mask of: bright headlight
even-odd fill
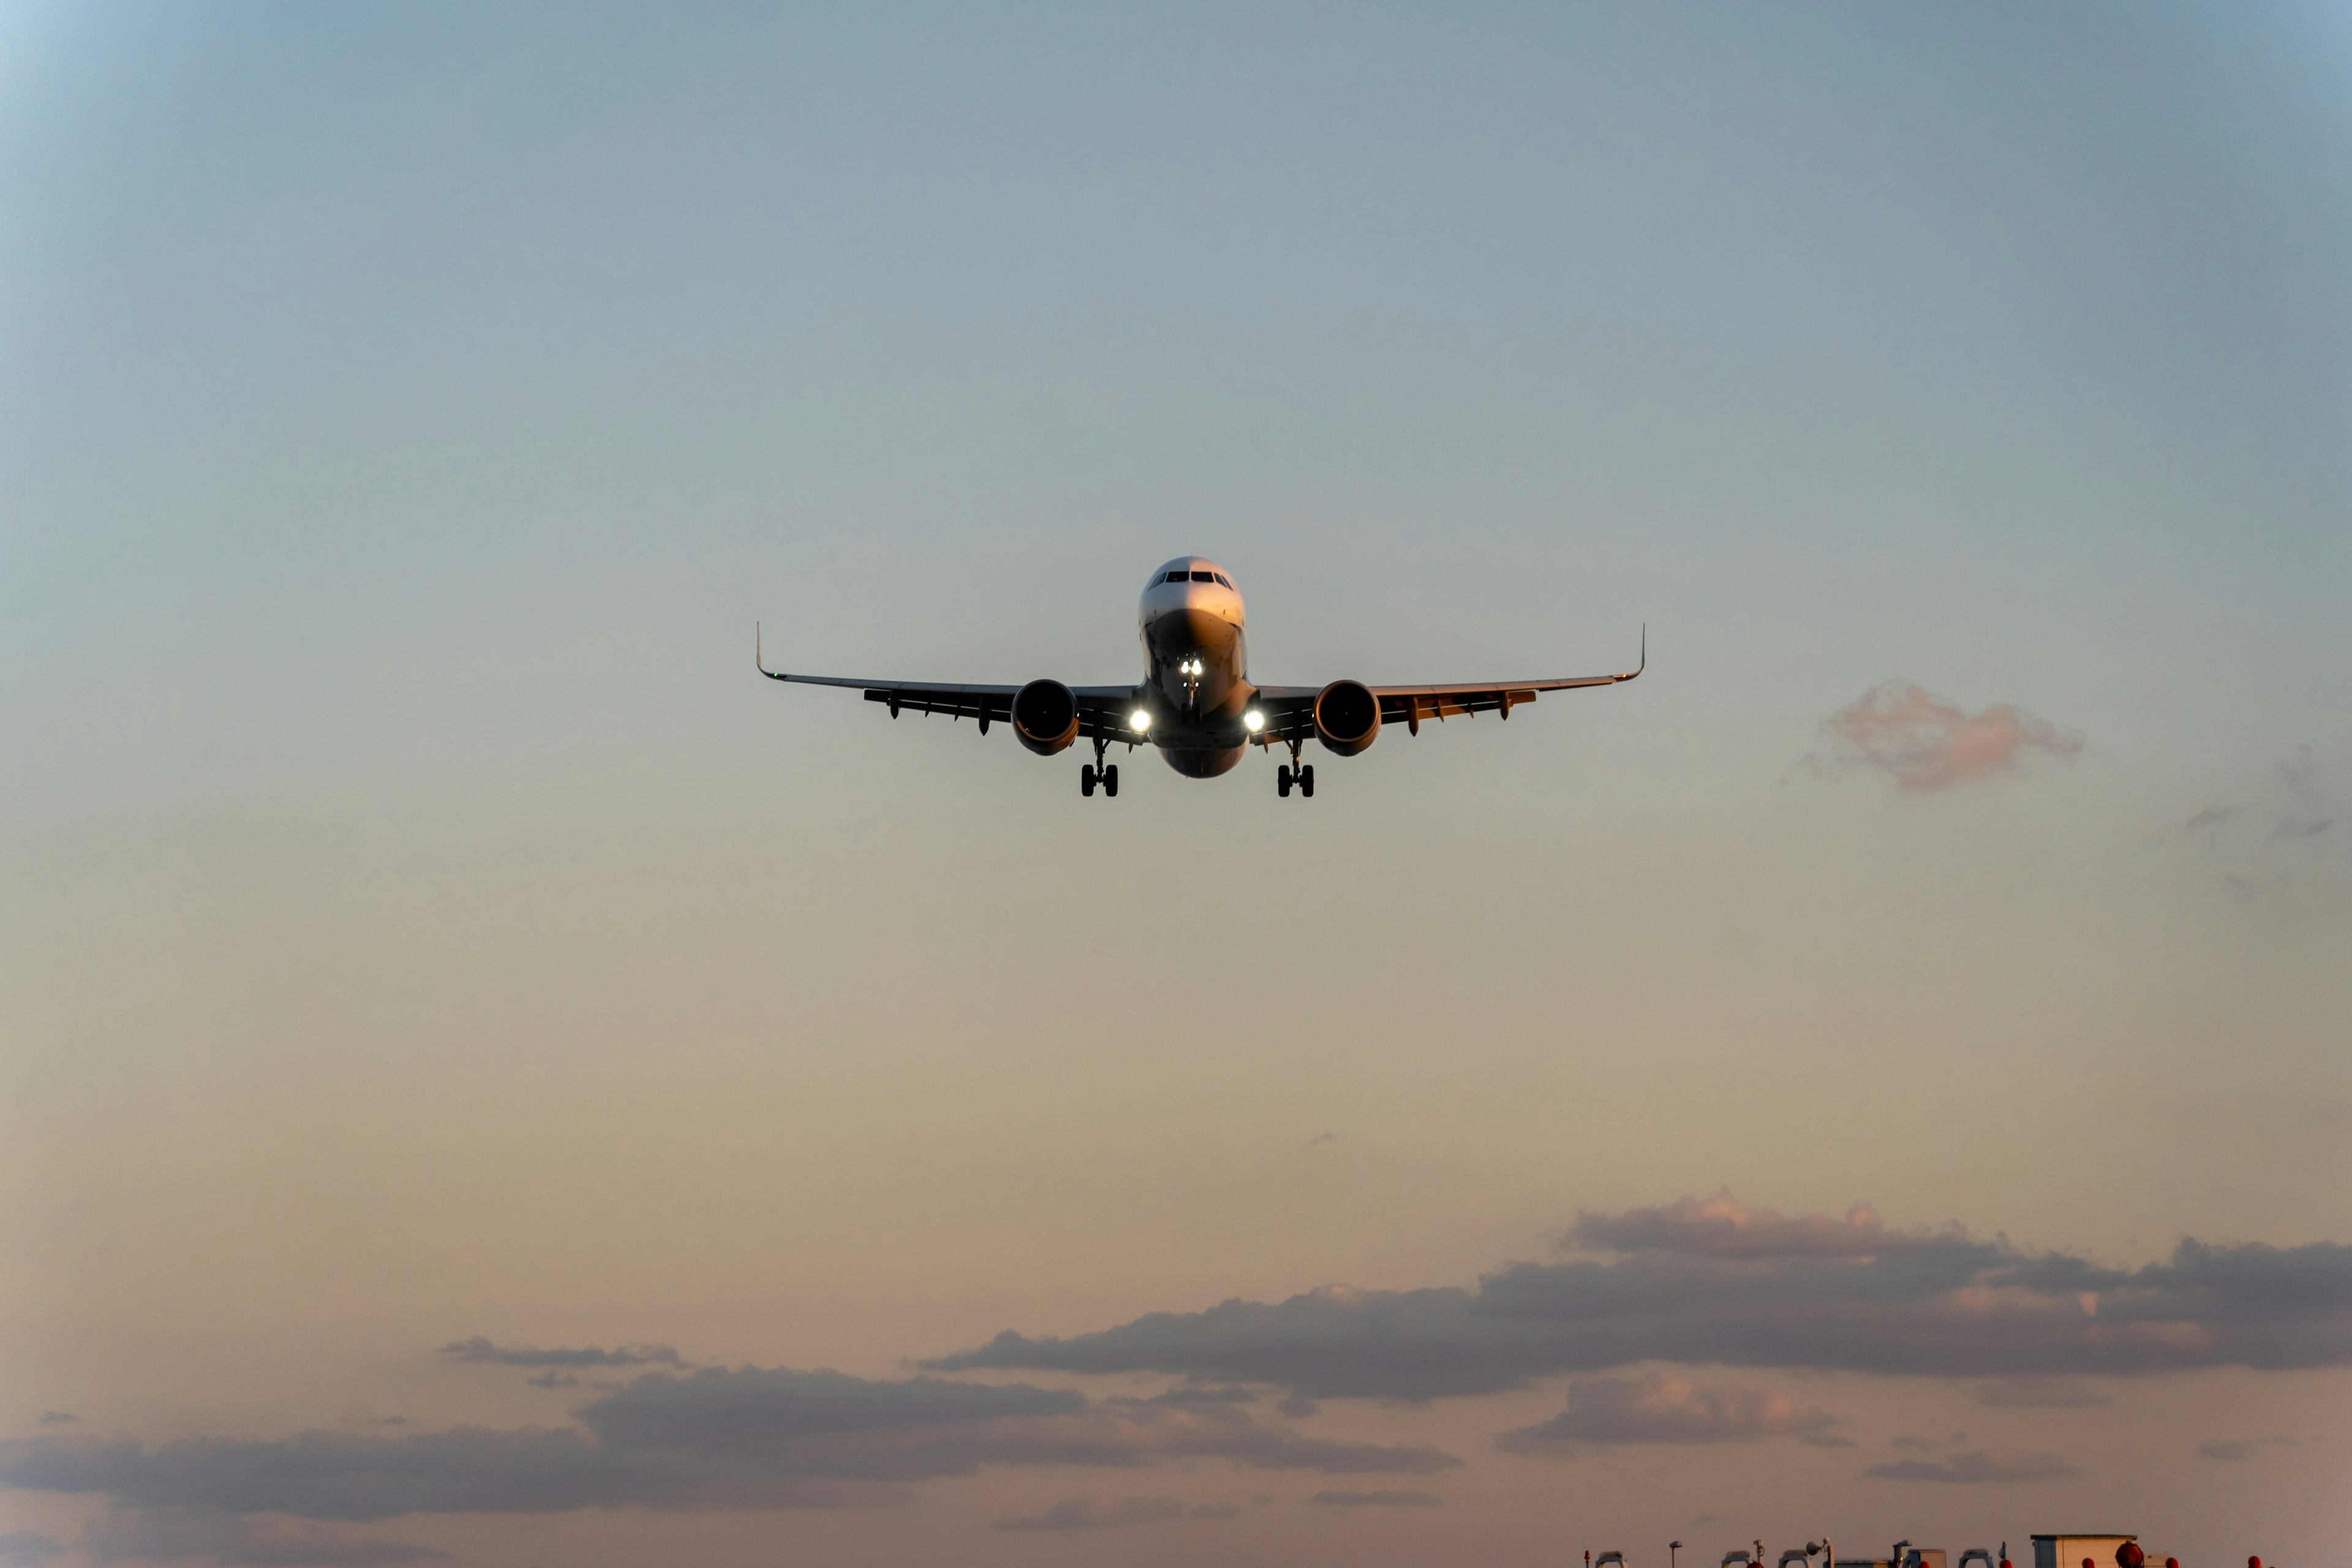
[[[1264,715],[1259,710],[1252,710],[1245,712],[1244,719],[1245,729],[1255,734],[1263,729],[1265,722]]]
[[[1129,715],[1129,728],[1138,732],[1149,730],[1151,721],[1151,715],[1148,710],[1138,709]]]

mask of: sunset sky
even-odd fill
[[[622,8],[48,4],[0,4],[0,1566],[404,1564],[1553,1565],[1617,1548],[1640,1568],[1832,1537],[1841,1558],[2121,1529],[2185,1565],[2346,1562],[2352,1496],[2352,15],[2315,5]],[[758,678],[751,659],[865,678],[1129,681],[1145,574],[1195,551],[1235,574],[1261,683],[1539,678],[1649,667],[1640,681],[1321,756],[1316,799],[1277,799],[1271,756],[1207,782],[1133,755],[1118,800],[1079,797],[1080,757]]]

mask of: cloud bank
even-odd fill
[[[1546,1376],[1658,1363],[1981,1378],[2073,1378],[2242,1366],[2273,1371],[2352,1364],[2352,1247],[2323,1242],[2288,1248],[2181,1242],[2168,1260],[2125,1270],[2064,1252],[2032,1253],[1961,1230],[1888,1231],[1865,1206],[1835,1219],[1746,1209],[1727,1195],[1580,1219],[1568,1235],[1571,1247],[1612,1249],[1612,1256],[1510,1264],[1475,1285],[1391,1291],[1328,1287],[1273,1303],[1233,1300],[1202,1311],[1153,1313],[1105,1331],[1062,1339],[1003,1332],[985,1344],[926,1363],[932,1370],[1047,1370],[1084,1373],[1160,1373],[1194,1381],[1275,1385],[1305,1396],[1420,1399],[1513,1391]]]
[[[577,1349],[542,1349],[529,1347],[501,1347],[482,1336],[441,1346],[438,1353],[457,1362],[562,1370],[597,1368],[622,1369],[655,1365],[685,1366],[677,1352],[667,1344],[626,1345],[609,1351],[595,1347]],[[532,1380],[541,1387],[561,1385]]]
[[[1823,722],[1831,754],[1818,764],[1835,771],[1866,768],[1885,773],[1906,790],[1933,793],[1961,783],[2020,773],[2037,758],[2072,763],[2083,752],[2084,737],[2009,704],[1993,704],[1974,714],[1904,679],[1876,686]]]
[[[1849,1447],[1849,1440],[1832,1435],[1838,1419],[1819,1408],[1801,1411],[1788,1395],[1707,1385],[1654,1373],[1638,1382],[1609,1377],[1578,1377],[1569,1384],[1566,1410],[1546,1422],[1505,1433],[1496,1441],[1498,1450],[1523,1455],[1571,1452],[1579,1446],[1602,1447],[1633,1444],[1698,1445],[1758,1441],[1769,1436],[1786,1436],[1816,1447]]]
[[[1305,1438],[1265,1425],[1232,1403],[1094,1403],[1076,1392],[963,1383],[932,1377],[876,1382],[831,1372],[751,1368],[647,1373],[580,1408],[576,1428],[462,1428],[399,1436],[310,1430],[283,1438],[188,1437],[161,1443],[45,1436],[0,1442],[0,1486],[103,1496],[126,1508],[363,1522],[415,1513],[544,1513],[588,1508],[759,1509],[847,1506],[877,1500],[911,1481],[971,1474],[987,1466],[1074,1466],[1129,1468],[1210,1458],[1256,1469],[1330,1474],[1431,1474],[1461,1463],[1440,1449]]]
[[[1340,1490],[1328,1489],[1314,1493],[1308,1501],[1315,1506],[1343,1508],[1374,1507],[1379,1508],[1420,1508],[1443,1506],[1444,1499],[1425,1490],[1408,1489]]]

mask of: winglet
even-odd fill
[[[761,673],[770,679],[780,680],[789,680],[789,676],[767,670],[764,665],[763,653],[761,646],[761,624],[755,621],[755,663]]]
[[[1646,623],[1643,622],[1641,634],[1640,659],[1635,671],[1621,675],[1617,679],[1621,681],[1637,679],[1646,668]]]

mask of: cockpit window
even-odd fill
[[[1232,590],[1233,584],[1223,574],[1212,574],[1216,583]]]
[[[1192,581],[1201,583],[1210,583],[1214,581],[1214,574],[1209,572],[1196,570],[1190,574]]]
[[[1182,571],[1171,571],[1166,574],[1165,581],[1169,583],[1180,583],[1187,580],[1187,573]]]

